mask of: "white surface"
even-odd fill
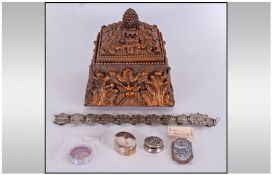
[[[89,3],[75,4],[47,4],[46,13],[46,115],[47,119],[46,126],[46,172],[53,172],[226,172],[226,166],[226,4],[203,3],[167,4],[134,4],[96,4]],[[171,67],[171,75],[176,105],[172,108],[103,107],[84,107],[84,98],[88,75],[88,69],[93,53],[94,41],[102,25],[106,25],[121,20],[124,11],[130,7],[134,8],[138,13],[140,20],[158,26],[166,43],[167,56]],[[171,114],[194,113],[198,112],[208,114],[213,117],[220,117],[221,119],[216,127],[208,128],[196,127],[193,147],[194,159],[186,165],[179,165],[171,159],[170,145],[171,141],[167,134],[167,128],[163,126],[133,126],[129,125],[115,126],[79,126],[69,125],[60,127],[53,124],[54,115],[62,112],[71,113],[79,112],[84,113],[105,113],[118,114],[122,113],[133,114]],[[113,148],[113,135],[122,130],[132,132],[136,137],[138,145],[136,155],[129,157],[124,157],[115,152]],[[93,145],[95,153],[92,161],[87,165],[75,166],[68,163],[66,159],[66,155],[71,146],[83,143]],[[151,135],[161,136],[165,144],[165,150],[159,154],[153,155],[146,152],[142,147],[144,138]]]

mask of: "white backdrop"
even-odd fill
[[[139,4],[135,3],[100,4],[96,3],[55,3],[46,5],[46,172],[53,172],[226,172],[226,166],[226,4],[218,3],[173,3],[169,4],[165,3],[156,4],[152,3]],[[136,10],[140,20],[152,24],[156,24],[162,33],[166,44],[167,55],[171,69],[171,76],[176,104],[173,108],[148,108],[126,107],[84,107],[84,99],[88,76],[88,69],[93,55],[94,41],[102,25],[106,25],[121,20],[125,10],[130,7]],[[122,113],[131,114],[171,114],[194,113],[198,112],[207,114],[215,118],[220,117],[221,119],[216,127],[208,128],[195,127],[195,137],[193,141],[193,149],[194,157],[192,161],[185,165],[179,165],[171,159],[170,145],[172,140],[167,136],[167,128],[163,126],[133,126],[129,125],[115,126],[90,126],[76,125],[58,126],[53,124],[54,115],[62,112],[71,113],[105,113],[118,114]],[[138,148],[135,155],[128,157],[124,157],[115,152],[113,148],[113,137],[116,132],[123,131],[128,131],[136,136]],[[92,161],[87,165],[76,166],[67,162],[67,153],[70,148],[81,143],[87,144],[94,147],[95,154]],[[146,152],[142,147],[144,138],[151,135],[155,135],[163,138],[165,145],[165,150],[159,154],[153,155]]]

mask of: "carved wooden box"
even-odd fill
[[[122,21],[104,26],[103,26],[97,36],[97,40],[94,42],[95,46],[92,62],[89,68],[89,76],[85,98],[85,106],[174,106],[174,101],[173,90],[170,78],[170,68],[168,64],[162,35],[156,25],[150,25],[144,22],[139,21],[137,13],[133,9],[129,9],[124,13]]]

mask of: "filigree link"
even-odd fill
[[[113,116],[108,114],[103,114],[102,116],[101,114],[100,121],[99,120],[100,124],[106,125],[105,124],[111,123],[115,120],[113,120]]]
[[[135,125],[143,123],[145,120],[145,116],[141,115],[132,115],[132,117],[130,117],[130,123],[133,125]]]
[[[166,125],[170,124],[171,120],[171,115],[162,115],[161,119],[161,123],[162,125]]]
[[[159,124],[161,119],[160,120],[160,116],[153,114],[149,115],[147,115],[146,118],[145,123],[149,125]]]

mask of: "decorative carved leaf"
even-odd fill
[[[149,106],[152,106],[153,102],[151,101],[154,101],[150,98],[152,98],[152,95],[147,91],[143,91],[142,94],[144,102]]]

